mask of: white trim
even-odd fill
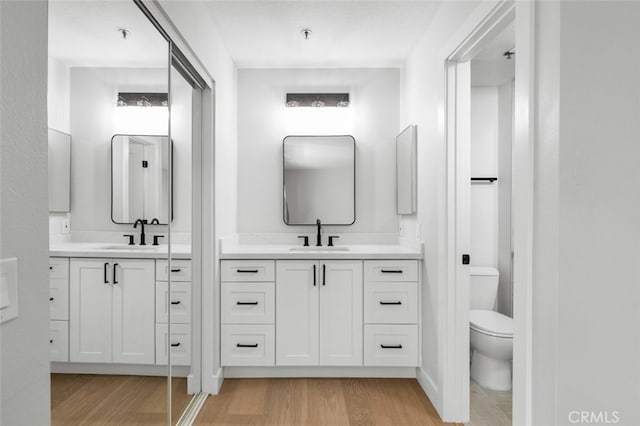
[[[439,342],[444,344],[441,416],[447,421],[467,421],[469,414],[469,349],[468,304],[469,298],[468,269],[460,265],[460,256],[468,248],[468,228],[464,237],[469,220],[457,210],[468,204],[464,193],[469,184],[468,179],[456,166],[464,167],[468,158],[458,150],[468,144],[468,135],[455,133],[468,130],[467,118],[460,115],[467,102],[461,95],[460,88],[469,86],[464,69],[461,75],[461,66],[468,67],[468,62],[483,46],[485,40],[494,35],[515,19],[517,60],[516,66],[515,122],[513,181],[514,189],[514,252],[519,254],[514,262],[514,365],[513,424],[529,426],[531,422],[531,373],[532,369],[531,332],[532,322],[531,311],[533,210],[533,167],[534,21],[535,6],[533,1],[518,2],[502,1],[487,13],[446,59],[447,146],[447,275],[443,307],[445,307],[443,337]],[[452,125],[451,117],[462,121],[462,129]]]
[[[309,377],[338,377],[361,378],[416,378],[416,367],[326,367],[320,366],[298,367],[294,366],[290,367],[242,367],[225,367],[225,377],[230,378],[263,378],[298,377],[302,378]]]
[[[90,363],[58,362],[51,362],[50,369],[50,373],[73,374],[86,374],[109,375],[130,375],[153,376],[167,376],[167,365],[148,365],[126,364],[112,364]],[[189,373],[189,367],[183,366],[174,366],[172,370],[173,377],[188,377]]]
[[[532,376],[533,358],[532,345],[533,323],[532,313],[533,293],[533,234],[534,212],[534,153],[535,135],[534,131],[535,95],[535,1],[516,2],[516,45],[517,53],[514,101],[515,107],[513,158],[513,239],[514,243],[513,290],[514,336],[513,381],[513,410],[512,421],[513,425],[531,426],[533,421],[532,416]]]
[[[440,394],[436,383],[431,376],[427,374],[425,370],[420,367],[416,368],[416,378],[421,387],[431,402],[434,407],[441,406]]]
[[[221,368],[219,368],[217,372],[211,376],[211,392],[207,392],[214,395],[218,395],[223,384],[225,376],[225,369]]]

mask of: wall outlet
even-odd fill
[[[61,233],[64,234],[68,234],[70,231],[70,223],[68,218],[64,218],[66,219],[63,219],[62,224]]]

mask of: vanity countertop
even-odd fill
[[[319,247],[312,246],[306,247],[281,244],[272,245],[264,244],[240,244],[236,245],[227,245],[223,247],[220,257],[222,259],[423,259],[423,254],[421,248],[417,246],[408,246],[397,244],[369,244],[328,247],[327,246]]]
[[[144,246],[130,246],[126,244],[116,243],[76,242],[63,242],[59,243],[51,243],[49,253],[50,257],[77,257],[100,258],[149,258],[153,259],[166,258],[168,249],[166,244],[157,246],[150,245]],[[191,246],[188,244],[172,244],[172,258],[177,259],[191,259]]]

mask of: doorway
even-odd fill
[[[445,354],[452,354],[454,360],[444,373],[451,386],[445,395],[458,402],[450,418],[468,422],[470,416],[470,335],[469,312],[471,299],[470,276],[473,259],[471,236],[472,232],[472,178],[491,178],[500,176],[472,176],[472,116],[472,61],[512,24],[514,28],[515,42],[515,82],[513,86],[513,134],[512,151],[511,214],[512,221],[510,237],[514,260],[509,262],[511,267],[512,296],[502,296],[502,304],[512,305],[513,323],[513,382],[512,424],[531,425],[531,395],[529,378],[531,373],[531,302],[532,200],[533,193],[532,162],[533,158],[532,115],[533,92],[531,86],[533,75],[533,5],[528,3],[501,2],[493,8],[481,22],[450,54],[445,61],[446,73],[447,190],[448,198],[448,284],[452,290],[449,294],[447,332],[452,338],[445,349]],[[496,183],[486,179],[483,189]]]

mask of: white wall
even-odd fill
[[[47,2],[11,2],[1,1],[0,6],[0,233],[0,258],[18,257],[18,289],[19,317],[0,326],[0,424],[16,426],[44,425],[50,422],[48,331],[48,245],[47,218],[48,206],[47,165]]]
[[[471,87],[471,130],[470,153],[470,168],[472,177],[498,177],[498,140],[499,128],[498,87]],[[498,268],[498,182],[491,183],[479,182],[471,184],[470,197],[470,242],[471,266],[486,266]]]
[[[115,225],[111,219],[111,139],[114,134],[137,134],[150,135],[167,134],[167,108],[115,107],[118,92],[167,92],[167,69],[99,68],[71,68],[71,114],[72,160],[71,225],[72,233],[103,231],[132,231],[131,225]],[[173,79],[172,94],[178,105],[177,114],[184,120],[172,119],[172,136],[174,143],[174,218],[172,229],[176,232],[190,232],[191,226],[191,140],[190,136],[191,120],[185,109],[191,107],[190,87],[184,82]],[[165,227],[149,227],[150,231],[157,229],[163,232]]]
[[[423,314],[422,333],[422,365],[419,378],[435,408],[442,414],[446,405],[457,403],[447,399],[444,372],[445,363],[444,352],[445,340],[443,319],[446,275],[446,150],[444,120],[445,103],[444,96],[444,60],[451,52],[474,27],[492,6],[490,2],[477,3],[471,2],[448,2],[441,5],[431,23],[408,57],[402,73],[402,107],[401,122],[402,126],[413,123],[418,125],[418,205],[416,214],[401,216],[401,234],[424,242],[425,256],[422,273],[422,310]]]
[[[569,415],[574,409],[608,413],[610,419],[617,410],[620,424],[640,424],[640,413],[637,404],[640,399],[640,347],[637,330],[640,319],[640,273],[637,267],[640,207],[637,195],[640,178],[638,139],[640,135],[638,70],[640,63],[637,41],[640,37],[640,4],[632,2],[564,2],[560,4],[541,2],[536,27],[538,34],[538,114],[536,154],[536,216],[534,236],[534,362],[533,379],[534,424],[572,424]]]
[[[356,141],[356,224],[346,227],[335,227],[334,232],[392,233],[398,232],[398,217],[395,212],[395,137],[400,130],[399,119],[399,69],[241,69],[238,75],[238,233],[308,232],[310,227],[290,227],[284,224],[282,206],[282,140],[288,135],[311,135],[352,134]],[[286,92],[306,90],[343,90],[351,92],[351,105],[347,108],[286,108],[285,103]]]

